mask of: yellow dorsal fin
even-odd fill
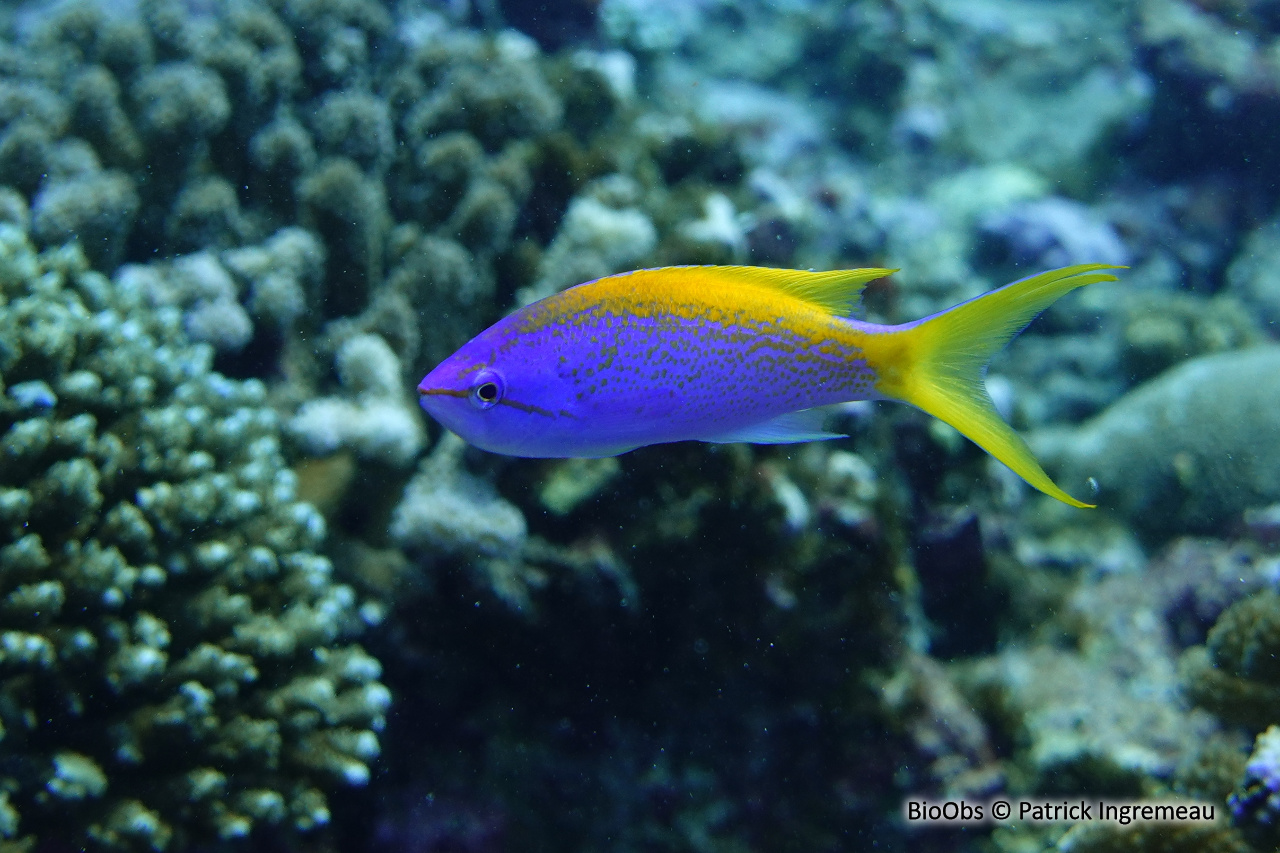
[[[744,266],[726,266],[711,268],[722,274],[743,282],[776,289],[812,304],[836,316],[850,316],[857,309],[863,289],[870,281],[890,275],[898,270],[881,268],[866,268],[817,272],[812,271]]]
[[[856,309],[862,292],[868,282],[895,273],[896,269],[868,268],[819,272],[749,266],[707,266],[679,266],[640,271],[682,279],[690,286],[711,281],[728,285],[753,285],[777,290],[809,303],[833,315],[850,316]]]

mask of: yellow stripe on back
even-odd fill
[[[585,288],[612,291],[614,285],[622,285],[638,296],[653,296],[666,289],[673,297],[692,296],[705,289],[751,287],[774,291],[801,301],[824,312],[837,316],[849,316],[854,310],[867,283],[894,273],[894,269],[872,268],[818,272],[747,266],[678,266],[627,272],[603,278]]]

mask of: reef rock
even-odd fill
[[[1097,504],[1120,513],[1141,532],[1155,538],[1182,532],[1214,532],[1238,517],[1245,509],[1280,501],[1280,408],[1280,347],[1269,346],[1215,354],[1189,360],[1133,390],[1086,424],[1071,432],[1042,436],[1036,447],[1049,461],[1057,457],[1062,482],[1074,486],[1092,477],[1098,485]]]

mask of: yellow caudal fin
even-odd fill
[[[1074,507],[1092,507],[1068,495],[1052,481],[1039,464],[1024,440],[999,416],[985,387],[984,376],[989,360],[1048,306],[1072,289],[1093,283],[1116,280],[1115,276],[1102,270],[1123,268],[1104,264],[1083,264],[1044,272],[982,295],[922,321],[901,326],[892,334],[897,341],[876,385],[882,394],[910,403],[954,427],[1039,490]]]

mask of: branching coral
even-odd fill
[[[145,293],[92,272],[74,247],[36,255],[19,229],[0,225],[0,552],[0,734],[7,760],[0,772],[0,838],[53,837],[120,850],[161,850],[204,837],[238,838],[260,824],[309,829],[327,822],[326,789],[366,782],[389,698],[376,660],[345,640],[359,625],[352,590],[333,581],[330,562],[315,553],[325,534],[317,511],[294,498],[294,477],[281,463],[276,415],[265,407],[261,382],[233,382],[209,371],[210,349],[186,341],[177,309],[149,307]]]
[[[531,576],[521,562],[521,553],[527,541],[527,523],[520,510],[497,494],[490,484],[462,470],[461,455],[465,445],[457,436],[446,435],[420,466],[395,510],[390,530],[393,539],[408,550],[427,549],[471,559],[487,574],[495,590],[510,602],[517,604],[527,603],[527,586]]]
[[[400,382],[401,368],[400,361],[380,336],[370,334],[352,336],[339,348],[336,361],[341,383],[346,393],[344,397],[327,397],[306,402],[290,422],[289,429],[312,454],[325,455],[344,447],[355,450],[362,457],[401,467],[408,465],[422,448],[425,438],[421,419]]]
[[[213,3],[197,14],[178,0],[144,0],[129,12],[100,8],[94,0],[73,0],[32,17],[32,24],[4,46],[6,79],[0,83],[0,178],[25,198],[35,239],[42,249],[76,240],[98,270],[109,273],[121,264],[162,264],[179,255],[213,254],[240,279],[217,295],[178,299],[189,334],[216,345],[219,370],[292,384],[271,399],[283,409],[330,390],[330,358],[351,334],[378,333],[404,361],[406,383],[426,359],[442,357],[508,307],[517,290],[535,281],[544,291],[655,259],[665,231],[699,216],[701,198],[729,198],[743,172],[711,169],[710,161],[738,160],[731,134],[718,133],[714,154],[676,134],[659,150],[629,130],[642,115],[634,97],[633,60],[621,53],[546,57],[529,37],[508,28],[486,33],[457,26],[446,12],[411,6],[392,13],[372,0]],[[251,259],[252,273],[236,269],[240,251],[302,227],[324,250],[318,274],[293,274],[282,260],[276,276]],[[685,181],[697,186],[664,221],[659,211],[674,201],[665,188]],[[628,188],[627,197],[583,187],[604,175]]]

